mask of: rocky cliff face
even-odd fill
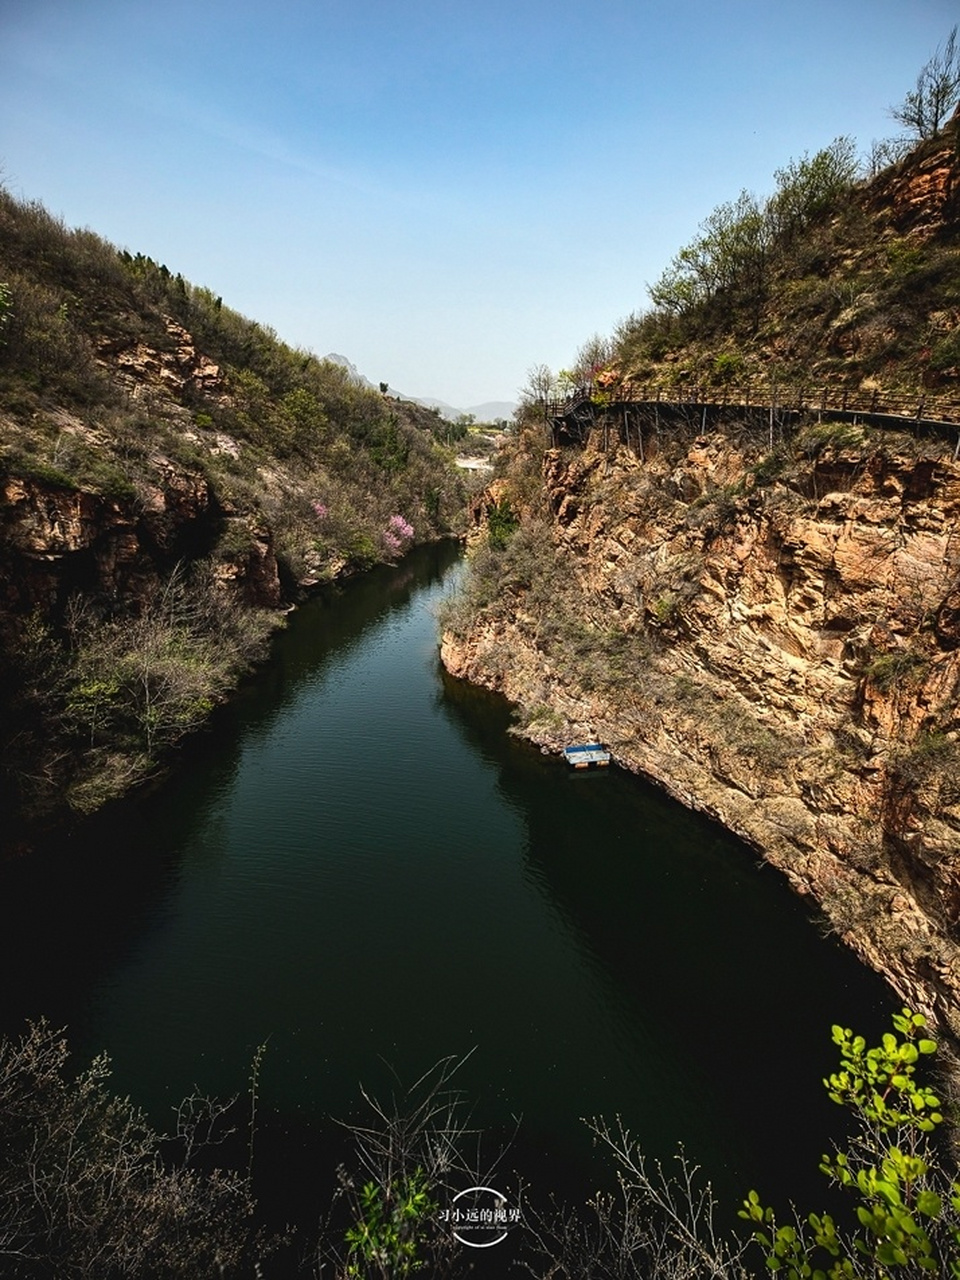
[[[911,232],[922,237],[942,233],[945,227],[955,226],[960,210],[960,185],[958,181],[957,116],[952,125],[938,138],[926,142],[906,164],[899,165],[879,176],[870,189],[869,202],[872,207],[887,214],[899,232]]]
[[[442,658],[450,672],[500,691],[519,705],[523,733],[549,747],[596,736],[609,744],[619,764],[652,778],[683,803],[711,815],[763,853],[801,893],[815,896],[838,932],[908,1000],[960,1034],[960,755],[955,744],[960,723],[960,467],[945,444],[815,424],[772,454],[736,431],[648,444],[644,460],[628,449],[549,450],[542,456],[543,510],[528,510],[517,534],[525,549],[487,551],[484,572],[498,581],[453,620],[443,639]]]
[[[7,477],[0,482],[0,627],[13,628],[30,613],[57,620],[68,597],[78,592],[104,600],[126,600],[129,608],[153,595],[179,558],[196,555],[212,547],[227,521],[202,474],[185,471],[166,462],[156,480],[128,499],[68,489],[35,477]],[[219,561],[217,578],[225,587],[242,588],[247,603],[275,609],[283,603],[277,563],[268,531],[258,538],[251,536],[240,552]]]
[[[129,339],[102,339],[98,345],[98,354],[102,364],[115,367],[134,396],[151,383],[178,397],[186,394],[223,394],[223,379],[220,366],[197,350],[192,334],[166,315],[162,320],[170,344],[167,350],[158,349],[146,343]]]
[[[250,605],[275,610],[284,602],[271,533],[214,491],[206,470],[153,446],[139,451],[133,480],[110,461],[113,443],[104,432],[63,409],[53,415],[58,435],[52,461],[0,476],[0,637],[13,641],[25,617],[35,615],[58,624],[66,601],[75,594],[106,602],[123,602],[130,612],[152,596],[178,562],[194,560],[222,548],[216,559],[216,580]],[[152,351],[142,346],[111,354],[133,400],[149,397],[175,383],[179,392],[192,376],[210,377],[210,364],[182,342],[174,353]],[[235,442],[213,431],[197,429],[189,415],[171,401],[163,406],[200,460],[237,447]],[[0,415],[0,437],[12,443],[29,437],[30,427]],[[57,475],[57,450],[74,473],[89,459],[95,469],[88,482]],[[230,538],[232,524],[238,525],[236,536]]]

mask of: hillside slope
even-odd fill
[[[847,138],[779,172],[777,191],[764,202],[745,196],[716,210],[651,291],[654,307],[624,321],[611,345],[616,376],[669,391],[694,383],[720,388],[729,384],[796,388],[903,389],[911,395],[954,393],[960,386],[960,260],[956,251],[960,229],[960,123],[955,116],[943,131],[870,180],[857,179],[855,154]]]
[[[625,363],[607,372],[586,443],[557,448],[541,407],[531,403],[509,459],[474,512],[477,537],[467,588],[446,616],[442,656],[451,672],[500,691],[518,705],[519,731],[548,747],[599,736],[619,760],[739,834],[820,903],[832,927],[911,1002],[960,1035],[960,477],[955,430],[908,430],[822,418],[713,413],[706,432],[699,413],[634,412],[635,429],[624,438],[616,405],[618,380],[662,376],[681,365],[707,374],[734,339],[743,316],[712,306],[654,368]],[[877,252],[902,192],[919,190],[936,155],[935,211],[914,222],[912,269],[928,282],[915,297],[916,316],[941,316],[944,344],[957,339],[954,281],[960,279],[954,205],[959,163],[950,147],[926,145],[898,169],[857,190],[862,216],[861,260]],[[848,349],[822,350],[837,318],[821,313],[817,334],[797,332],[795,313],[777,313],[774,289],[743,351],[759,364],[775,339],[824,376],[835,373],[855,386],[874,369]],[[898,339],[906,356],[884,364],[885,377],[906,383],[918,373],[916,334],[906,329]],[[813,239],[848,215],[841,209],[815,222]],[[816,276],[825,294],[832,278]]]
[[[0,189],[0,783],[6,813],[36,819],[89,810],[153,772],[171,746],[198,723],[263,651],[266,637],[305,590],[399,555],[412,542],[448,535],[463,505],[463,479],[438,439],[438,415],[367,390],[339,366],[279,342],[272,331],[249,321],[151,259],[119,251],[89,231],[70,231],[38,205],[20,202]]]

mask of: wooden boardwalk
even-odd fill
[[[670,392],[634,383],[612,388],[583,386],[564,399],[544,402],[544,418],[551,424],[555,445],[584,443],[594,426],[604,428],[608,436],[612,426],[623,441],[630,443],[631,426],[640,444],[644,427],[664,427],[680,422],[704,431],[735,416],[768,426],[772,442],[774,436],[813,417],[821,417],[955,439],[960,457],[960,395],[931,395],[904,391],[858,390],[760,385],[719,388],[701,384]]]

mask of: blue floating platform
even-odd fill
[[[600,743],[588,743],[567,746],[563,750],[563,754],[568,764],[575,768],[580,769],[595,767],[604,767],[610,764],[611,754]]]

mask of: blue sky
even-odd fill
[[[515,397],[533,364],[568,365],[580,344],[646,303],[646,290],[714,206],[746,190],[768,194],[775,169],[845,133],[868,145],[897,131],[887,112],[960,16],[954,0],[455,0],[174,0],[0,0],[0,172],[8,188],[134,252],[146,252],[298,346],[346,355],[369,377],[411,395],[438,397],[460,407]]]

